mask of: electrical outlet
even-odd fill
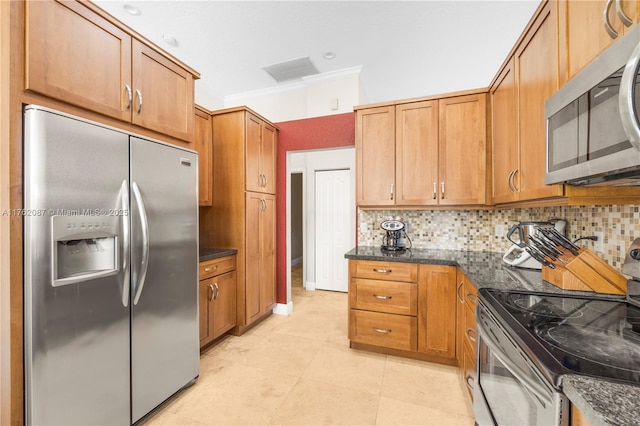
[[[594,234],[597,238],[597,241],[594,242],[594,251],[602,253],[604,253],[604,233],[602,232],[594,232]]]
[[[360,222],[359,226],[361,234],[362,233],[366,233],[368,230],[368,224],[365,222]]]
[[[506,235],[505,226],[500,224],[501,225],[495,225],[495,230],[494,228],[495,236],[500,237],[505,237]]]

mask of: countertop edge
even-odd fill
[[[640,399],[640,387],[629,384],[613,382],[603,379],[586,376],[574,375],[567,375],[562,378],[562,390],[569,399],[592,425],[635,425],[640,424],[640,411],[637,403]]]
[[[237,255],[238,251],[237,249],[225,248],[199,248],[199,262],[202,262],[233,255]]]

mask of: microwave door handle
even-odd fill
[[[519,380],[527,390],[543,403],[549,404],[553,403],[547,394],[547,390],[527,377],[503,352],[499,347],[499,346],[489,335],[489,333],[484,330],[482,324],[480,323],[477,328],[481,340],[487,345],[494,355],[505,367],[505,368]]]
[[[136,182],[133,182],[132,186],[132,190],[136,203],[139,212],[142,231],[142,246],[143,253],[140,265],[141,270],[138,276],[133,304],[137,305],[141,295],[144,285],[148,268],[149,252],[149,236],[148,221],[146,213],[146,209],[138,186]]]
[[[640,63],[640,44],[638,44],[634,50],[624,69],[620,85],[619,105],[621,120],[625,133],[633,147],[640,151],[640,127],[635,115],[634,95],[635,87],[635,82],[637,78],[638,70]]]
[[[122,260],[123,278],[122,301],[123,306],[127,307],[129,303],[130,294],[130,233],[129,204],[129,193],[127,180],[124,179],[121,187],[122,219],[121,223],[122,225],[122,230],[121,234],[123,240],[122,245],[123,249]]]

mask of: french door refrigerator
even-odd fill
[[[193,383],[199,373],[199,338],[197,294],[198,245],[197,154],[155,141],[133,136],[122,131],[38,106],[27,105],[24,114],[24,293],[25,416],[27,424],[93,424],[126,425],[136,422],[183,387]]]

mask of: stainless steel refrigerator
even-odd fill
[[[194,152],[128,134],[123,131],[30,104],[24,111],[24,209],[25,411],[27,424],[95,424],[124,425],[134,423],[182,388],[192,383],[199,375],[199,338],[197,293],[198,243],[197,156]]]

